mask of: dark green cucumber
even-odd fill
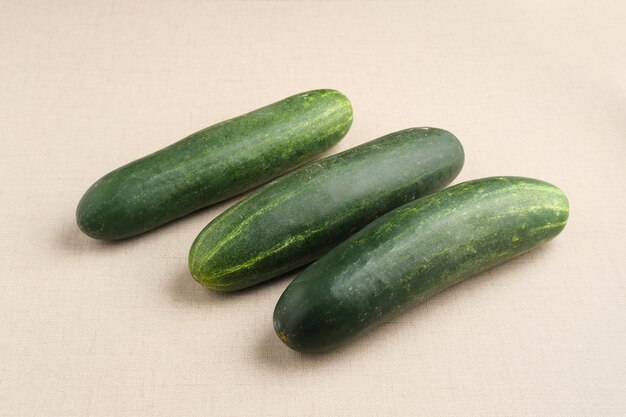
[[[352,109],[347,97],[334,90],[315,90],[290,97],[236,118],[225,121],[195,133],[172,145],[111,172],[92,185],[81,199],[76,212],[77,222],[83,232],[96,239],[111,240],[127,238],[150,230],[199,209],[242,193],[279,176],[314,157],[338,142],[347,132],[352,122]]]
[[[281,296],[274,311],[274,327],[280,339],[292,349],[305,352],[322,351],[336,347],[358,336],[416,304],[472,275],[508,260],[552,239],[566,226],[569,210],[568,201],[560,189],[541,181],[517,177],[495,177],[463,183],[407,204],[379,218],[339,245],[297,276]]]
[[[251,286],[311,262],[359,229],[379,216],[417,197],[433,192],[451,182],[462,168],[464,157],[463,148],[457,139],[447,131],[431,128],[415,128],[394,133],[316,162],[280,178],[266,185],[216,218],[199,234],[190,251],[189,266],[192,274],[199,283],[216,290],[229,291]]]

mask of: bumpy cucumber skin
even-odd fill
[[[280,178],[266,185],[216,218],[199,234],[190,251],[189,262],[190,271],[198,282],[214,290],[227,291],[242,289],[274,277],[313,261],[374,219],[390,210],[416,198],[438,190],[453,180],[462,168],[464,160],[463,148],[455,136],[444,130],[432,128],[414,128],[397,132],[318,161]]]
[[[399,314],[406,309],[479,272],[508,260],[551,240],[566,226],[569,210],[567,198],[558,188],[541,181],[518,177],[493,177],[460,184],[402,206],[373,222],[332,250],[296,277],[280,298],[274,312],[274,326],[278,336],[289,348],[304,352],[324,351],[341,345]]]
[[[335,144],[347,133],[352,122],[352,109],[348,98],[334,90],[315,90],[296,95],[233,119],[228,120],[199,131],[172,145],[117,169],[106,175],[91,186],[80,200],[76,213],[77,223],[83,232],[96,239],[113,240],[131,237],[152,229],[204,207],[224,200],[251,189],[283,174],[314,157]]]

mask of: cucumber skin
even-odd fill
[[[190,250],[189,267],[192,275],[200,283],[215,290],[228,291],[242,289],[277,276],[311,262],[377,217],[417,197],[436,191],[451,182],[461,170],[464,160],[463,148],[455,136],[445,130],[430,128],[415,128],[396,132],[316,162],[280,178],[266,185],[216,218],[201,232]]]
[[[510,259],[552,239],[566,226],[569,210],[567,198],[558,188],[541,181],[518,177],[493,177],[460,184],[405,205],[389,213],[370,224],[328,253],[296,277],[280,297],[274,312],[274,326],[278,336],[289,348],[304,352],[324,351],[341,345],[399,314],[410,307],[475,274]]]
[[[96,239],[113,240],[131,237],[152,229],[204,207],[224,200],[249,190],[285,173],[334,145],[347,133],[352,122],[352,109],[348,99],[336,90],[315,90],[292,96],[241,116],[217,124],[197,132],[167,147],[115,170],[101,178],[89,188],[80,201],[76,213],[78,226],[86,234]]]

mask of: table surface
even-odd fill
[[[0,220],[0,415],[7,416],[494,416],[626,416],[626,237],[624,180],[626,176],[626,2],[540,1],[311,2],[89,1],[4,1],[0,15]],[[289,276],[240,293],[221,295],[202,288],[191,279],[186,264],[189,246],[203,226],[237,199],[201,211],[138,238],[116,243],[97,242],[78,232],[73,210],[85,189],[102,174],[202,128],[298,92],[317,88],[338,88],[352,100],[355,115],[352,130],[331,154],[391,132],[413,126],[436,126],[455,132],[466,148],[466,166],[456,182],[493,175],[520,175],[543,179],[562,187],[571,201],[570,223],[559,237],[546,246],[449,289],[348,346],[324,355],[303,356],[284,347],[272,331],[271,314]]]

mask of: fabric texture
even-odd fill
[[[626,137],[626,3],[569,1],[280,2],[27,0],[3,2],[0,14],[0,220],[0,416],[258,416],[626,416],[626,221]],[[83,192],[102,175],[202,128],[302,91],[317,88],[337,88],[352,100],[355,121],[346,138],[327,155],[407,127],[432,126],[448,129],[464,143],[466,166],[455,182],[495,175],[519,175],[542,179],[563,188],[571,202],[570,222],[562,234],[546,246],[449,289],[348,346],[324,355],[301,355],[286,348],[274,334],[271,317],[275,303],[290,280],[287,276],[239,293],[219,294],[198,286],[187,270],[187,251],[201,228],[238,198],[201,211],[142,236],[117,243],[96,242],[79,232],[73,214]]]

